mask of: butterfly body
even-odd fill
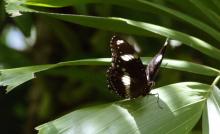
[[[129,98],[131,99],[147,95],[150,91],[153,84],[154,86],[154,78],[158,71],[158,69],[160,65],[163,58],[163,55],[165,51],[166,46],[162,49],[160,51],[153,59],[147,67],[143,65],[143,64],[135,49],[135,47],[129,44],[129,43],[122,39],[117,36],[113,36],[111,41],[110,44],[112,56],[112,61],[111,66],[107,71],[107,79],[109,88],[119,95],[124,98]]]

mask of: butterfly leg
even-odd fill
[[[163,67],[167,67],[168,63],[165,63]]]
[[[157,103],[160,109],[164,109],[163,108],[160,104],[160,100],[159,93],[154,93],[156,94],[151,93],[147,94],[150,95],[157,96]]]

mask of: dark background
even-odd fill
[[[108,66],[77,66],[75,67],[63,67],[37,73],[37,78],[23,84],[7,94],[5,94],[1,90],[0,99],[0,127],[1,133],[12,134],[36,133],[33,127],[57,118],[67,113],[80,108],[103,103],[116,101],[120,98],[108,91],[105,74]],[[68,23],[44,16],[33,14],[26,14],[20,17],[12,18],[4,11],[4,2],[0,0],[0,64],[1,68],[9,68],[52,63],[57,63],[63,61],[67,61],[90,58],[96,58],[111,57],[109,43],[110,39],[115,33]],[[210,41],[210,38],[204,33],[188,24],[172,19],[168,16],[159,15],[152,12],[147,13],[116,6],[101,5],[90,4],[92,5],[70,7],[55,9],[41,9],[48,10],[52,12],[82,14],[98,16],[108,16],[121,17],[155,24],[181,31],[200,38],[204,40]],[[166,58],[185,60],[216,67],[218,66],[218,62],[184,45],[175,48],[169,47],[166,53]],[[156,86],[157,87],[182,81],[197,81],[210,84],[213,80],[213,78],[167,69],[161,69],[160,73],[157,79]],[[151,57],[158,51],[165,40],[164,38],[147,37],[131,35],[127,35],[122,33],[116,33],[125,37],[132,36],[139,45],[141,49],[140,56]],[[36,33],[36,40],[32,43],[26,43],[27,47],[22,50],[17,50],[9,45],[6,39],[11,28],[19,30],[24,36],[29,37],[31,27]],[[170,3],[163,3],[175,9],[181,10],[178,6]],[[204,16],[192,13],[191,15],[200,19],[205,20]],[[181,11],[186,13],[190,11]],[[10,40],[14,40],[15,36]],[[210,43],[215,44],[215,42]]]

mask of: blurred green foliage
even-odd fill
[[[36,74],[38,78],[21,85],[11,92],[6,95],[0,94],[0,126],[1,133],[17,133],[37,133],[33,131],[35,126],[56,118],[77,109],[91,105],[96,105],[119,100],[120,98],[109,92],[107,88],[105,74],[107,66],[78,66],[74,67],[63,67]],[[56,63],[66,61],[91,58],[110,57],[109,41],[114,32],[86,27],[57,19],[40,14],[29,13],[13,18],[5,11],[6,2],[0,0],[0,68],[10,68],[34,65]],[[147,22],[174,29],[199,38],[213,45],[214,47],[219,48],[219,36],[211,29],[217,29],[219,32],[219,25],[214,21],[208,21],[210,17],[219,18],[220,8],[207,2],[200,3],[198,0],[194,0],[194,5],[188,1],[178,1],[169,0],[165,1],[161,0],[152,0],[155,4],[175,9],[180,13],[184,13],[193,18],[199,20],[212,28],[208,30],[197,27],[198,23],[191,21],[196,23],[191,24],[184,22],[168,13],[174,11],[149,9],[132,9],[128,6],[119,6],[124,4],[109,5],[108,3],[102,4],[77,4],[73,6],[52,8],[40,7],[31,7],[37,10],[67,14],[78,14],[107,17],[111,16],[125,18],[133,20]],[[215,68],[219,68],[219,57],[212,59],[188,46],[182,45],[178,47],[167,49],[166,58],[170,58],[184,60],[207,65]],[[214,78],[205,76],[168,69],[161,69],[156,85],[158,87],[181,81],[197,81],[204,83],[211,84]],[[153,56],[164,42],[165,39],[153,34],[146,37],[135,35],[121,34],[124,36],[132,36],[142,49],[140,56]],[[17,50],[9,45],[7,41],[8,33],[10,27],[17,27],[23,34],[24,38],[23,40],[28,47],[23,50]],[[210,11],[213,16],[206,15],[204,11],[207,7],[211,9]],[[195,128],[196,131],[201,129],[201,120]],[[34,0],[29,0],[29,5],[33,4]],[[36,31],[35,36],[32,31]],[[213,10],[217,12],[212,13]]]

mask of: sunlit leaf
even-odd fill
[[[18,10],[19,14],[21,12],[32,12],[42,14],[56,18],[62,20],[69,22],[78,24],[90,27],[117,32],[121,32],[130,34],[143,35],[149,35],[149,33],[156,34],[170,38],[172,38],[178,40],[191,47],[209,56],[218,60],[220,60],[220,50],[205,42],[195,37],[170,29],[160,26],[148,23],[141,22],[122,18],[110,17],[101,17],[91,16],[81,15],[65,14],[53,13],[37,11],[25,8],[26,7],[15,6],[9,4],[7,5],[11,8],[7,8],[9,11],[9,9],[14,10]]]
[[[217,86],[213,86],[212,89],[212,90],[204,108],[203,117],[203,134],[218,134],[219,132],[220,116],[220,90]]]
[[[35,77],[35,73],[50,69],[57,67],[68,66],[90,65],[108,65],[112,59],[108,58],[100,58],[98,59],[88,59],[72,61],[62,62],[56,64],[44,65],[40,65],[25,67],[16,68],[12,69],[6,69],[0,70],[0,85],[3,86],[7,86],[7,92],[11,91],[13,89],[23,83],[34,78]],[[216,69],[206,66],[188,62],[184,61],[165,59],[163,63],[162,67],[173,69],[190,72],[209,76],[216,76],[218,75],[220,71]],[[143,59],[145,64],[149,63],[149,62],[151,58],[145,58]]]
[[[220,50],[201,40],[192,36],[173,30],[153,24],[135,21],[121,18],[103,17],[86,16],[82,15],[72,15],[60,14],[52,13],[38,12],[42,14],[43,14],[63,20],[69,22],[87,26],[101,29],[106,30],[121,32],[132,34],[143,35],[148,35],[150,31],[151,32],[155,34],[159,34],[159,35],[178,40],[193,48],[198,50],[203,53],[213,58],[220,60]]]
[[[36,128],[40,134],[57,134],[78,133],[83,134],[94,133],[98,134],[107,133],[134,133],[141,134],[139,133],[158,134],[164,133],[175,134],[179,133],[181,134],[185,133],[189,133],[194,126],[200,118],[205,101],[208,93],[209,85],[193,82],[187,82],[183,83],[179,83],[161,87],[152,91],[152,93],[159,93],[160,98],[157,104],[157,96],[149,96],[143,97],[133,100],[125,100],[107,104],[81,109],[68,114],[55,120],[42,125]],[[161,109],[159,105],[162,107]]]
[[[197,19],[176,10],[169,8],[166,7],[162,5],[158,4],[145,0],[64,0],[60,1],[54,0],[27,0],[24,4],[35,6],[52,7],[60,7],[76,5],[85,4],[95,3],[110,4],[122,6],[138,10],[149,12],[149,10],[153,10],[154,13],[157,14],[162,15],[160,14],[170,15],[182,21],[184,21],[203,31],[207,33],[217,40],[220,41],[219,35],[220,37],[220,32],[215,29],[212,27]],[[214,12],[205,10],[208,14],[212,15],[207,17],[215,18],[218,20],[220,20],[219,19],[218,15]],[[215,21],[214,23],[218,24],[218,21]]]
[[[25,8],[27,7],[20,5],[25,2],[23,1],[25,0],[5,0],[5,1],[7,4],[5,7],[8,14],[9,14],[13,17],[19,16],[22,15],[21,12],[32,12],[34,11],[29,8]]]

